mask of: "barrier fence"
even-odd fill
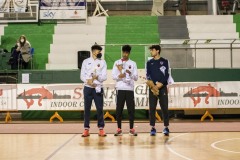
[[[0,111],[15,111],[38,110],[57,111],[68,111],[84,111],[83,87],[82,83],[75,84],[0,84]],[[240,82],[238,81],[227,82],[195,82],[175,83],[168,87],[169,101],[169,109],[175,110],[188,109],[205,109],[207,113],[205,117],[208,116],[213,120],[207,109],[230,108],[240,108]],[[136,84],[134,89],[135,95],[135,101],[136,109],[148,109],[148,87],[144,84]],[[115,110],[116,106],[116,93],[114,88],[114,84],[104,84],[104,111]],[[94,102],[91,110],[95,110]],[[56,118],[55,116],[50,119]]]
[[[69,20],[73,19],[78,20],[82,19],[86,20],[87,18],[87,4],[86,0],[63,0],[59,1],[59,0],[48,1],[44,0],[40,0],[40,14],[39,16],[40,20]]]
[[[38,22],[39,20],[39,6],[38,1],[31,2],[27,0],[17,1],[19,0],[3,0],[1,1],[0,2],[0,24],[12,23],[27,22]]]
[[[68,20],[83,21],[87,22],[87,1],[85,0],[54,0],[48,1],[50,0],[20,0],[22,1],[16,0],[1,0],[0,3],[0,24],[3,23],[9,23],[30,22],[40,22],[43,20],[48,20],[46,21],[53,20]]]

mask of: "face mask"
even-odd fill
[[[99,59],[101,59],[102,55],[102,53],[99,53],[99,55],[98,53],[96,57]]]
[[[19,41],[23,43],[24,41],[24,39],[22,39]]]

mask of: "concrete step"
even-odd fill
[[[214,24],[221,23],[219,24],[228,23],[233,23],[233,19],[232,15],[188,15],[190,16],[186,16],[187,23],[194,24],[192,23],[199,24]]]

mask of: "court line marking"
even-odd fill
[[[45,160],[49,160],[51,158],[61,149],[67,144],[74,138],[79,134],[76,134],[74,135],[70,138],[64,143],[60,146],[54,151],[51,153],[53,154],[51,154],[46,158],[45,159]]]
[[[238,139],[240,139],[240,138],[230,138],[232,139],[228,139],[217,141],[211,144],[211,148],[212,146],[215,150],[216,149],[227,152],[234,153],[240,153],[240,152],[237,152],[233,151],[220,148],[215,146],[216,144],[221,142],[233,140]]]
[[[166,146],[169,151],[178,156],[184,159],[188,160],[192,160],[192,159],[185,156],[173,150],[167,142],[166,145]],[[169,139],[168,142],[170,142],[174,140],[176,138],[181,137],[179,136],[183,136],[190,133],[182,133],[184,134],[180,134]]]

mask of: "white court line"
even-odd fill
[[[168,143],[166,143],[166,146],[169,151],[178,156],[184,159],[189,160],[193,160],[185,156],[178,153],[172,149]],[[189,133],[183,133],[185,134],[181,134],[173,137],[168,140],[168,142],[169,142],[175,139],[176,138],[181,137],[179,136],[183,136]]]
[[[45,160],[49,160],[50,159],[59,151],[67,144],[74,138],[78,135],[80,134],[75,134],[71,137],[69,138],[71,139],[69,139],[55,150],[55,151],[48,156]]]
[[[238,139],[240,140],[240,138],[233,138],[231,139],[227,139],[219,141],[217,141],[211,144],[211,148],[212,146],[215,150],[216,149],[227,152],[234,153],[240,153],[240,152],[237,152],[233,151],[220,148],[215,146],[216,144],[221,142],[233,140]]]

